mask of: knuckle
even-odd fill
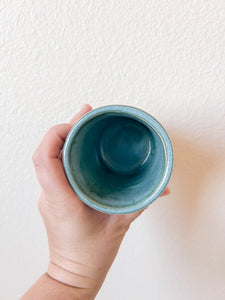
[[[44,211],[43,206],[43,202],[42,197],[40,197],[37,204],[38,208],[38,210],[41,216],[42,216]]]
[[[41,156],[39,151],[37,150],[33,153],[32,158],[33,164],[35,168],[38,168],[43,165],[43,160],[42,156]]]
[[[49,128],[47,133],[52,133],[50,134],[54,133],[53,134],[58,130],[59,126],[59,124],[52,126],[50,129]]]
[[[46,134],[47,137],[50,138],[48,137],[57,138],[55,137],[60,136],[60,132],[63,130],[61,129],[67,126],[67,127],[70,125],[66,124],[57,124],[53,126],[49,129],[48,130]]]
[[[57,124],[51,127],[48,131],[48,133],[52,134],[56,134],[61,128],[66,126],[70,126],[70,124],[66,123],[60,123],[62,124]]]

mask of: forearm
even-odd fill
[[[32,300],[36,299],[47,300],[66,300],[64,299],[71,300],[94,300],[96,294],[92,291],[88,289],[84,288],[85,289],[77,288],[73,287],[62,283],[52,278],[46,273],[39,278],[31,288],[27,291],[25,295],[22,296],[21,300]]]

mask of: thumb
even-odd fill
[[[45,193],[49,195],[60,196],[74,195],[74,192],[67,179],[60,156],[60,153],[63,147],[66,138],[73,125],[72,123],[65,123],[54,126],[48,130],[37,149],[35,151],[32,157],[35,170],[38,180]],[[92,108],[88,105],[84,105],[80,112],[76,114],[72,120],[75,122],[80,119],[83,115]]]
[[[70,123],[74,125],[83,115],[92,110],[92,109],[91,105],[88,104],[84,104],[81,108],[81,109],[70,121]]]

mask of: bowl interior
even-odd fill
[[[89,119],[85,122],[73,132],[67,145],[67,149],[66,153],[67,157],[66,173],[69,174],[69,179],[70,183],[81,199],[91,206],[103,211],[109,209],[119,210],[124,209],[128,211],[142,208],[151,202],[150,198],[162,183],[165,172],[167,160],[164,146],[162,140],[153,127],[143,120],[137,120],[129,115],[115,115],[115,113],[107,112]],[[144,142],[145,150],[142,152],[146,155],[145,163],[135,169],[131,172],[120,172],[109,167],[102,157],[102,143],[106,130],[127,123],[135,126],[139,126],[137,130],[143,130],[144,134]],[[147,156],[146,142],[149,138],[150,146],[150,152]],[[118,148],[119,144],[114,141],[115,136],[110,142]],[[124,168],[127,164],[123,164],[120,156],[119,160]],[[135,160],[141,159],[140,156]],[[118,149],[113,152],[115,154]]]

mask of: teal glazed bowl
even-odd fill
[[[152,203],[165,189],[171,175],[173,164],[173,149],[169,138],[165,130],[157,120],[147,113],[137,108],[123,105],[112,105],[98,108],[91,111],[85,115],[73,126],[66,139],[63,150],[63,163],[66,175],[71,186],[80,199],[89,206],[101,212],[113,214],[126,214],[140,210]]]

